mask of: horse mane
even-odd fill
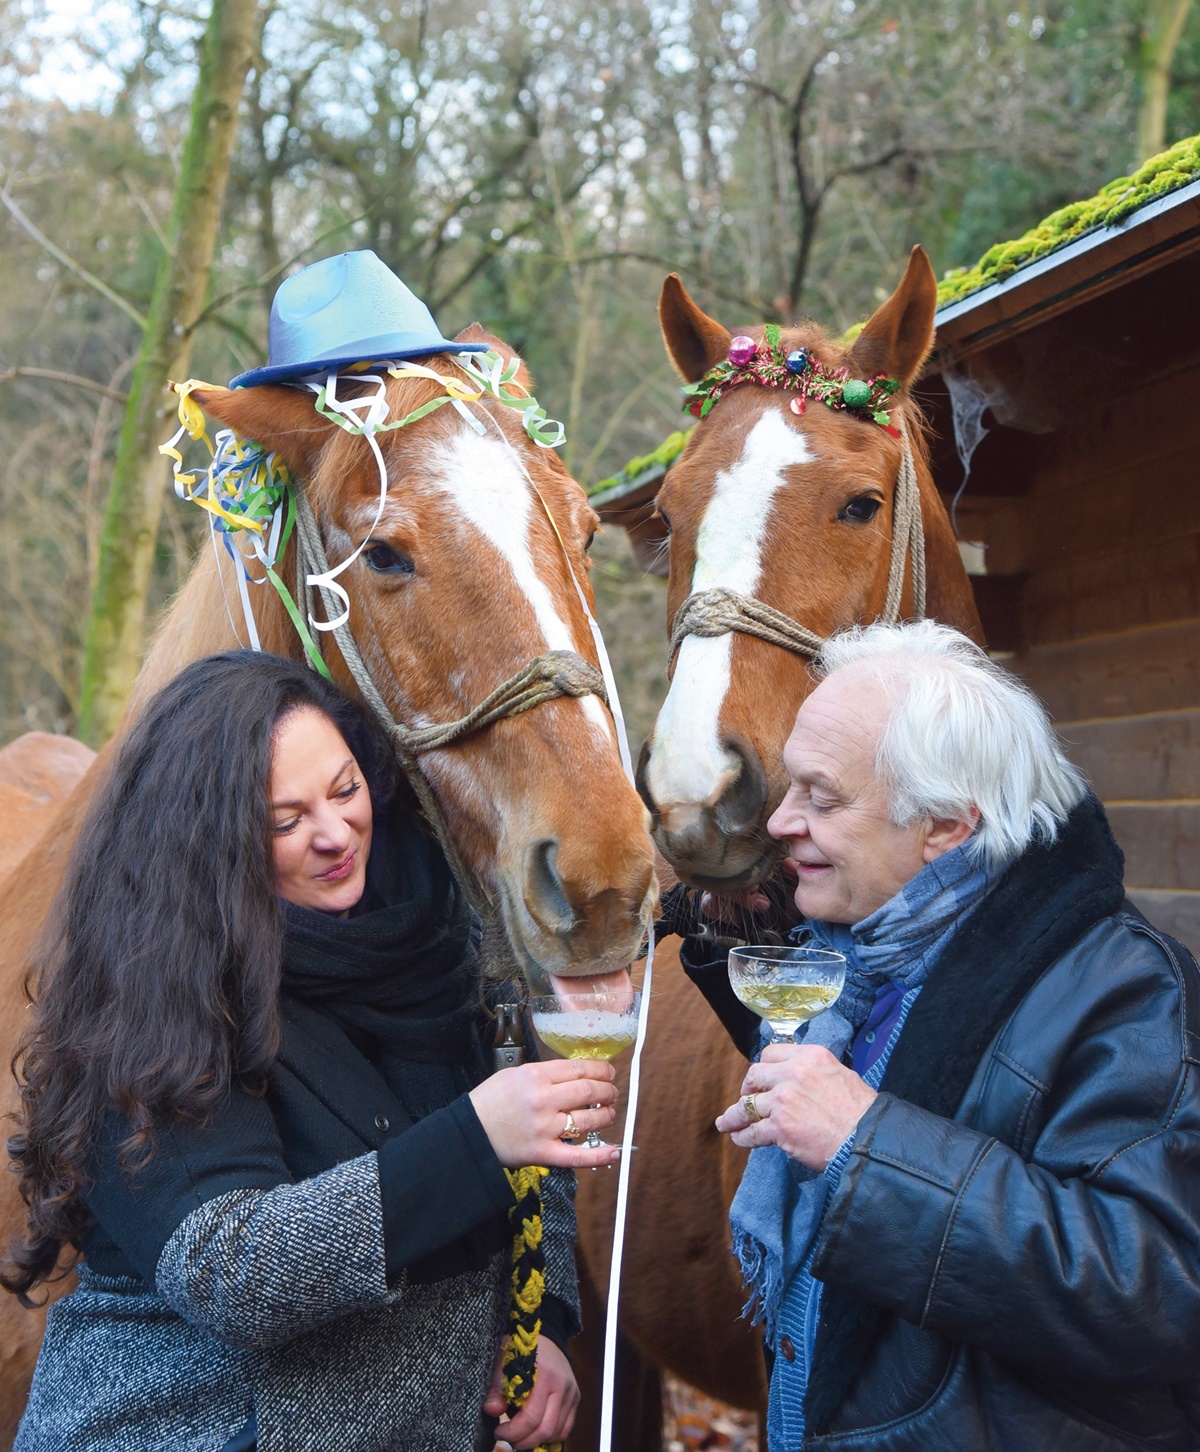
[[[231,559],[218,559],[218,552],[224,555],[224,543],[206,538],[185,582],[168,605],[153,638],[132,693],[129,714],[135,714],[163,686],[189,664],[205,656],[249,645]],[[301,643],[278,596],[269,583],[248,586],[263,650],[295,660],[302,655]],[[290,590],[294,587],[295,565],[294,544],[290,543],[277,571]],[[260,567],[251,570],[258,577]]]

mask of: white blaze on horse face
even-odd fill
[[[646,784],[667,831],[683,831],[695,823],[702,807],[713,805],[738,774],[738,758],[721,744],[720,715],[730,683],[733,635],[711,637],[687,636],[680,646],[670,691],[657,719]],[[759,587],[763,546],[775,499],[789,467],[816,460],[806,438],[787,423],[780,409],[768,408],[747,433],[739,460],[716,476],[712,495],[698,530],[691,593],[722,587],[753,596]]]
[[[430,460],[429,477],[433,484],[451,496],[457,509],[495,548],[508,565],[518,590],[528,600],[544,641],[529,649],[530,658],[547,650],[578,651],[578,647],[547,586],[535,569],[529,538],[530,518],[536,503],[531,487],[503,442],[464,428],[449,441],[441,455]],[[588,719],[610,742],[613,738],[611,719],[601,701],[593,695],[576,698]],[[561,578],[568,583],[565,560]]]

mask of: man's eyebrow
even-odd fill
[[[347,758],[333,775],[330,782],[331,787],[343,776],[347,769],[355,764],[353,756]],[[294,809],[304,805],[299,801],[272,801],[271,810]]]
[[[836,795],[838,790],[836,783],[819,771],[817,771],[797,779],[810,789],[817,788],[832,793]]]

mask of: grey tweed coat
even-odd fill
[[[481,1409],[506,1321],[509,1264],[506,1213],[512,1193],[465,1093],[416,1120],[343,1031],[309,1006],[283,999],[283,1048],[265,1099],[239,1094],[203,1132],[175,1128],[134,1182],[103,1162],[89,1204],[97,1221],[76,1291],[54,1305],[15,1452],[218,1452],[255,1417],[259,1452],[469,1452],[494,1445]],[[578,1330],[572,1175],[554,1171],[543,1192],[548,1312],[563,1335]]]

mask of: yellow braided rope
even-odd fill
[[[541,1182],[549,1172],[545,1167],[531,1166],[505,1171],[517,1201],[512,1216],[514,1236],[508,1336],[502,1360],[502,1387],[510,1417],[524,1405],[532,1391],[536,1374],[536,1355],[541,1327],[540,1309],[545,1287],[542,1252]],[[534,1452],[562,1452],[562,1443],[540,1445]]]

